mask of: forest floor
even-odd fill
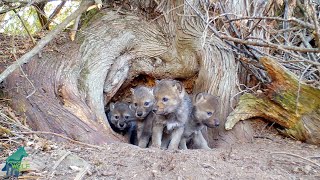
[[[23,164],[28,164],[29,167],[23,169],[19,179],[59,179],[63,180],[72,179],[115,179],[135,179],[139,180],[146,179],[175,179],[179,180],[188,179],[278,179],[320,179],[320,147],[285,138],[277,134],[274,129],[259,129],[259,131],[259,135],[249,143],[239,143],[231,146],[219,147],[209,150],[179,150],[173,151],[156,149],[150,148],[144,149],[125,143],[116,143],[105,145],[100,148],[95,148],[68,142],[60,143],[54,142],[41,138],[35,135],[4,136],[0,138],[0,168],[4,167],[5,159],[16,150],[19,145],[23,145],[28,154],[23,160]],[[5,173],[0,171],[0,179],[4,179]],[[0,118],[0,124],[5,124],[6,119]],[[13,127],[12,131],[18,132],[23,130],[18,130]]]

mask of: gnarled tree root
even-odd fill
[[[288,71],[280,64],[275,60],[264,57],[259,60],[265,67],[273,82],[267,85],[268,89],[264,94],[257,95],[249,94],[245,94],[241,96],[238,105],[234,111],[229,115],[225,124],[225,129],[229,130],[233,128],[235,124],[241,120],[245,120],[250,118],[259,117],[269,120],[276,123],[281,127],[280,131],[284,134],[297,140],[304,141],[313,144],[320,144],[320,89],[314,88],[299,81],[296,75]]]

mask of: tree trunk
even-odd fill
[[[46,6],[47,2],[42,2],[38,3],[34,3],[34,5],[33,5],[36,9],[37,15],[42,28],[42,29],[47,30],[49,30],[49,25],[47,17],[45,15],[44,7]]]
[[[320,89],[307,85],[300,81],[296,76],[285,69],[282,65],[271,59],[263,58],[259,61],[263,63],[273,82],[267,86],[268,90],[263,94],[254,95],[250,94],[246,94],[241,97],[239,104],[235,110],[229,116],[225,125],[226,129],[230,130],[238,121],[256,117],[264,118],[277,124],[280,125],[279,130],[284,134],[297,140],[299,140],[314,144],[320,144]]]
[[[118,140],[116,136],[112,136],[112,131],[107,123],[104,108],[105,104],[110,100],[124,83],[129,84],[136,77],[142,73],[158,79],[165,77],[187,79],[198,75],[194,88],[194,92],[207,91],[216,95],[220,96],[222,104],[220,108],[222,124],[230,111],[231,100],[237,92],[237,65],[232,51],[228,50],[224,43],[207,32],[209,38],[204,38],[203,33],[206,29],[205,22],[195,14],[194,10],[181,0],[177,1],[161,1],[157,7],[157,12],[163,13],[160,17],[150,20],[134,15],[128,12],[121,12],[121,15],[114,11],[108,10],[99,13],[100,18],[91,23],[87,29],[82,30],[82,36],[77,41],[81,43],[68,42],[60,48],[58,52],[46,52],[42,59],[34,58],[32,62],[24,66],[24,70],[33,84],[32,86],[24,77],[20,76],[18,71],[7,80],[8,88],[13,89],[9,93],[13,100],[13,104],[17,110],[27,117],[28,124],[35,130],[48,131],[64,134],[74,139],[97,144]],[[225,134],[221,127],[222,139],[227,141],[240,137],[231,133]],[[150,3],[136,3],[139,8],[145,10],[156,6],[152,0]],[[239,129],[236,134],[245,134],[244,130],[251,129],[245,126]],[[192,5],[196,7],[204,6],[196,0]],[[209,141],[211,141],[213,135],[209,135]],[[107,97],[104,102],[104,93]],[[181,16],[176,14],[186,14]]]

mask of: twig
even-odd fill
[[[9,138],[10,139],[0,139],[0,141],[6,141],[13,142],[17,144],[21,144],[21,143],[16,141]]]
[[[309,159],[303,157],[299,155],[285,152],[272,152],[271,155],[276,154],[280,154],[287,155],[295,157],[300,158],[309,162],[312,163],[312,164],[317,166],[320,167],[320,164],[317,163]]]
[[[226,12],[222,3],[221,0],[219,0],[219,4],[221,9],[225,15],[225,17],[230,25],[233,31],[234,31],[238,38],[241,38],[241,35],[237,29],[237,27],[236,29],[232,21],[229,21],[230,17],[229,19],[228,13],[227,15]]]
[[[27,98],[27,99],[33,95],[36,91],[36,89],[34,85],[28,77],[26,73],[24,71],[21,66],[19,66],[20,70],[22,73],[22,74],[27,80],[31,85],[33,87],[33,91],[25,97]],[[12,53],[14,57],[14,60],[17,61],[17,57],[15,51],[16,53],[16,48],[14,44],[15,43],[12,43],[13,49],[14,49]]]
[[[26,179],[28,180],[33,179],[40,179],[44,176],[28,176],[22,175],[24,176],[19,176],[19,180],[22,179]]]
[[[249,41],[224,35],[223,35],[216,30],[210,25],[209,27],[218,38],[227,40],[235,42],[240,44],[257,46],[262,47],[268,47],[278,49],[280,48],[290,50],[302,52],[310,52],[319,53],[320,51],[320,49],[318,48],[304,48],[292,46],[288,46],[284,45],[276,44],[269,42],[262,43],[262,42]],[[185,1],[205,23],[205,19],[201,13],[196,9],[192,6],[188,0]]]
[[[272,20],[283,21],[292,22],[307,28],[311,29],[315,29],[316,27],[310,23],[297,19],[293,17],[291,18],[285,19],[278,17],[242,17],[238,18],[230,19],[230,20],[226,22],[233,21],[235,21],[251,19],[261,19]]]
[[[253,136],[253,138],[267,139],[273,141],[275,141],[271,138],[266,136]]]
[[[88,164],[87,166],[86,166],[83,168],[81,170],[77,175],[74,180],[81,180],[88,171],[89,171],[90,167]]]
[[[70,138],[60,134],[51,132],[37,131],[32,131],[30,132],[14,132],[17,134],[45,134],[54,135],[70,141],[76,144],[78,144],[94,148],[101,149],[104,147],[99,146],[86,143],[74,140]]]
[[[10,121],[12,123],[2,121],[1,119],[0,122],[12,125],[18,126],[20,128],[24,129],[28,131],[30,131],[30,129],[22,124],[21,123],[17,118],[16,120],[16,118],[12,112],[8,111],[6,111],[11,118],[9,117],[5,114],[1,112],[0,113],[0,117],[4,118],[5,119]]]
[[[71,41],[74,41],[78,28],[79,23],[80,19],[81,16],[79,16],[75,19],[72,29],[70,31],[70,37]]]
[[[239,38],[241,38],[241,34],[240,33],[235,26],[233,22],[230,21],[229,23],[233,31],[237,36]],[[246,45],[243,46],[245,46],[244,51],[249,54],[250,54],[256,59],[258,59],[258,56],[251,51],[249,51],[249,48],[251,48]],[[225,17],[228,21],[229,20],[229,16],[228,15],[225,11],[224,7],[221,1],[222,0],[219,0],[219,4],[221,8],[221,9],[225,15]]]
[[[249,41],[236,38],[228,36],[218,34],[216,35],[222,39],[223,39],[231,41],[242,44],[257,46],[262,47],[268,47],[278,49],[280,48],[288,50],[303,52],[307,52],[320,53],[320,49],[316,48],[303,48],[299,47],[291,46],[276,44],[269,42],[263,42],[265,43],[254,41]]]
[[[283,29],[285,29],[285,30],[289,28],[289,24],[287,20],[289,15],[288,12],[289,14],[288,10],[289,12],[289,5],[288,0],[284,0],[285,7],[284,12],[284,17],[285,21],[283,21]],[[284,45],[287,45],[288,37],[288,32],[284,32]]]
[[[0,15],[3,14],[4,14],[12,10],[14,10],[25,6],[22,4],[19,5],[14,7],[7,8],[9,9],[5,9],[1,11],[0,10]]]
[[[315,30],[314,34],[316,43],[318,46],[318,48],[320,48],[320,44],[318,43],[320,43],[319,30],[319,24],[318,20],[319,21],[317,17],[316,18],[316,13],[313,7],[310,3],[310,1],[308,1],[308,6],[309,4],[310,8],[312,14],[310,15],[312,19],[314,22]],[[308,13],[310,13],[309,10]]]
[[[0,74],[0,82],[1,82],[20,66],[25,63],[29,62],[31,58],[35,55],[45,46],[65,27],[74,19],[79,16],[82,12],[85,12],[88,7],[94,3],[91,1],[82,1],[82,2],[79,8],[73,13],[64,20],[61,24],[57,25],[55,29],[49,32],[48,35],[41,39],[34,48],[27,53],[25,54],[18,60],[12,64],[5,70]]]
[[[65,153],[54,165],[51,171],[50,178],[48,179],[52,179],[54,175],[55,171],[55,170],[64,159],[70,154],[72,153],[69,151]]]
[[[29,37],[34,45],[36,44],[36,42],[32,36],[26,25],[24,21],[21,17],[14,8],[13,10],[14,12],[21,22]]]
[[[56,14],[60,14],[59,13],[64,5],[65,5],[66,1],[62,1],[55,9],[49,17],[48,20],[48,26],[49,26],[51,21],[58,15]]]
[[[263,19],[258,19],[258,20],[252,27],[249,31],[245,36],[244,39],[245,39],[251,35],[251,34],[254,30],[260,23]],[[269,7],[269,9],[263,14],[266,15],[271,9],[271,8],[274,3],[274,1],[272,1],[272,3]]]
[[[302,35],[302,31],[300,34],[299,32],[299,36],[305,47],[310,48],[311,46],[308,40],[306,39],[305,34],[306,34],[305,29]],[[308,53],[308,55],[310,55],[312,60],[315,61],[316,61],[317,57],[316,59],[315,54],[311,53]],[[320,63],[319,64],[320,66]]]
[[[203,49],[206,43],[207,34],[207,30],[209,25],[210,24],[212,23],[214,19],[210,20],[209,14],[209,10],[208,10],[207,6],[204,5],[205,11],[207,16],[206,23],[205,21],[206,25],[202,34],[203,34],[202,36],[203,38],[202,47]]]

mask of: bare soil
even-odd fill
[[[109,144],[104,146],[100,149],[67,143],[54,143],[37,137],[33,142],[29,142],[25,149],[29,155],[24,160],[30,163],[31,168],[23,173],[19,178],[28,179],[74,179],[84,171],[84,179],[176,179],[180,180],[185,179],[320,179],[320,151],[319,147],[299,142],[284,138],[279,135],[273,135],[266,138],[254,138],[251,143],[236,144],[229,147],[220,147],[210,150],[182,150],[172,151],[156,149],[142,149],[136,146],[124,143]],[[2,154],[1,162],[5,162],[5,157],[12,153],[8,152],[8,154]]]
[[[211,150],[192,150],[166,151],[155,149],[143,149],[125,144],[116,144],[106,146],[107,151],[84,151],[80,152],[79,156],[94,164],[92,168],[92,176],[87,176],[86,180],[98,178],[105,179],[300,179],[315,179],[320,178],[320,167],[303,159],[288,154],[294,154],[303,157],[317,157],[319,162],[319,148],[301,143],[300,144],[289,140],[284,140],[279,137],[272,141],[265,139],[257,139],[250,143],[240,144],[227,148],[219,148]],[[287,154],[276,154],[278,151]]]

